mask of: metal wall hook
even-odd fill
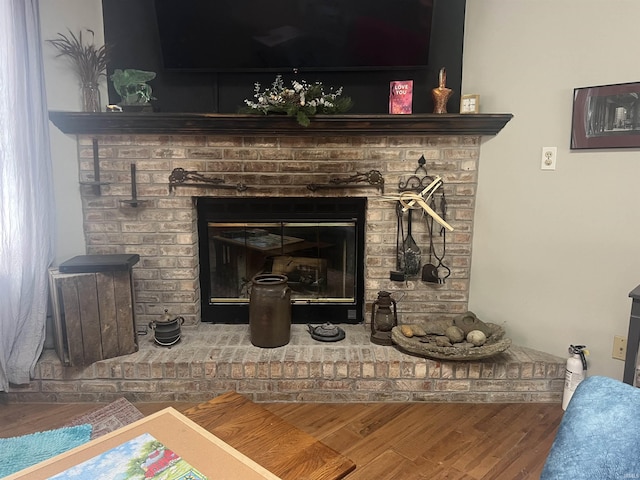
[[[407,191],[420,191],[430,184],[434,182],[434,177],[430,176],[425,166],[426,160],[422,154],[418,161],[418,166],[412,175],[405,181],[399,180],[398,189],[400,192]]]

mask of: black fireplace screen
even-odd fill
[[[364,198],[332,199],[333,206],[325,199],[290,199],[283,203],[282,199],[208,199],[198,199],[201,261],[200,271],[203,300],[203,320],[218,323],[248,323],[248,303],[250,299],[251,280],[256,274],[269,273],[286,275],[291,292],[292,306],[292,320],[297,323],[319,322],[356,323],[362,320],[363,274],[363,249]],[[235,207],[238,200],[254,204],[255,210]]]

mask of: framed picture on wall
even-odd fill
[[[636,148],[640,147],[640,82],[628,83],[578,88],[574,89],[571,137],[571,149],[577,149]]]

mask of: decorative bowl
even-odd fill
[[[511,345],[512,341],[508,338],[504,338],[505,331],[501,326],[491,323],[485,323],[490,328],[491,334],[484,345],[476,347],[466,342],[449,347],[441,347],[436,345],[435,340],[436,335],[429,335],[422,337],[406,337],[397,326],[392,329],[392,341],[401,351],[423,357],[443,360],[460,361],[484,359],[500,353],[508,349]]]

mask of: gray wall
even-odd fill
[[[56,243],[56,264],[60,263],[76,255],[86,254],[82,221],[82,214],[78,180],[77,145],[75,137],[64,135],[50,122],[50,131],[54,177],[57,222]],[[55,38],[58,32],[68,34],[68,29],[76,34],[82,29],[88,28],[95,32],[95,44],[100,46],[104,43],[101,0],[45,0],[40,2],[41,30],[43,40]],[[57,52],[51,45],[44,43],[43,48],[47,97],[49,110],[58,110],[81,111],[81,101],[79,81],[64,57],[56,58]],[[101,87],[103,99],[107,100],[106,81]]]
[[[590,373],[622,378],[623,362],[611,359],[613,335],[626,335],[631,302],[627,295],[640,281],[640,258],[635,251],[640,227],[637,205],[640,164],[639,150],[569,150],[573,88],[578,87],[640,81],[632,40],[640,10],[638,0],[467,0],[468,9],[463,72],[463,92],[481,94],[481,112],[513,112],[514,118],[497,137],[485,140],[481,152],[469,306],[481,317],[503,324],[515,343],[564,356],[570,344],[586,344],[590,350]],[[542,146],[558,146],[557,171],[540,170]]]
[[[569,151],[573,87],[638,81],[638,68],[632,54],[630,38],[640,15],[640,1],[624,0],[467,0],[467,19],[463,73],[463,93],[480,93],[482,113],[513,113],[515,117],[498,136],[484,139],[481,154],[473,256],[470,307],[482,319],[504,325],[515,343],[565,357],[569,344],[586,344],[590,350],[590,373],[622,378],[623,362],[611,359],[613,335],[626,335],[630,305],[628,294],[640,281],[638,256],[634,256],[635,237],[639,232],[635,202],[640,163],[637,150],[611,150]],[[58,262],[84,252],[75,141],[51,126],[58,218]],[[52,38],[56,32],[87,27],[96,29],[98,43],[101,39],[101,0],[49,0],[41,2],[43,38]],[[47,88],[50,110],[80,110],[77,81],[49,47],[45,46]],[[540,171],[542,146],[558,146],[558,166],[556,171]]]

